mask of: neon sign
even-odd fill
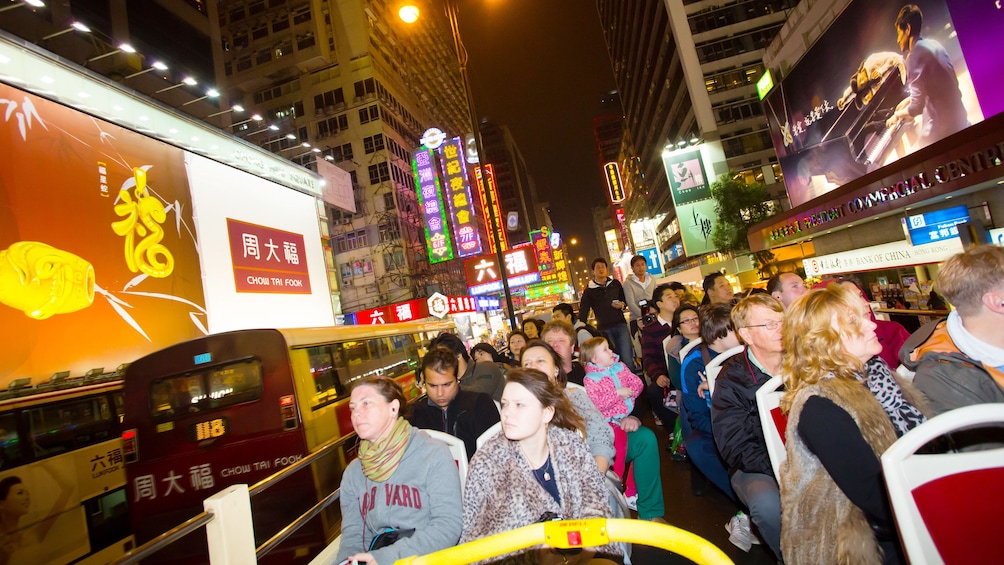
[[[617,162],[609,162],[604,166],[605,174],[610,194],[611,202],[616,204],[623,201],[625,197]]]
[[[444,185],[459,257],[467,257],[483,253],[466,167],[464,161],[464,147],[461,138],[456,137],[440,147],[438,151],[441,158],[445,181]]]
[[[414,152],[412,161],[417,189],[418,200],[424,219],[426,241],[430,262],[434,264],[444,261],[453,259],[453,252],[450,238],[447,232],[447,226],[445,214],[442,204],[439,180],[433,160],[433,151],[425,147],[421,147]]]
[[[494,215],[494,225],[490,225],[487,233],[492,253],[496,251],[496,238],[500,238],[501,242],[501,248],[504,252],[509,246],[508,245],[506,233],[500,224],[502,215],[495,183],[494,170],[492,164],[486,164],[485,169],[487,178],[487,182],[483,181],[480,167],[475,169],[480,201],[482,205],[482,209],[486,211],[486,218],[490,218],[487,212],[485,185],[486,183],[490,192],[493,205]]]

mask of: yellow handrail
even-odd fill
[[[600,546],[613,542],[626,542],[648,545],[676,553],[700,565],[730,565],[734,563],[719,548],[699,536],[673,526],[640,520],[594,518],[582,520],[568,520],[537,523],[470,542],[423,556],[413,556],[397,560],[395,565],[452,565],[476,562],[514,551],[541,545],[557,548],[566,548]]]

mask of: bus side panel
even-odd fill
[[[285,341],[279,332],[272,330],[253,330],[218,334],[176,345],[138,360],[128,368],[125,385],[126,411],[123,428],[137,430],[138,462],[127,465],[134,530],[138,542],[143,543],[201,512],[203,500],[226,486],[239,483],[252,484],[299,460],[308,452],[302,429],[284,430],[281,415],[280,398],[293,395],[293,385]],[[262,393],[259,399],[219,408],[197,410],[157,423],[152,416],[151,385],[158,379],[194,373],[250,357],[257,359],[262,365]],[[301,478],[292,478],[253,499],[256,539],[260,543],[313,504],[317,498],[307,470]],[[157,562],[202,562],[206,555],[204,536],[200,539],[191,536],[157,558]],[[197,442],[193,432],[198,426],[224,430],[224,435]],[[318,526],[297,535],[293,541],[307,543],[306,538],[324,542]]]

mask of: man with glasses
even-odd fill
[[[407,419],[413,426],[423,429],[432,429],[450,434],[464,441],[469,460],[476,452],[476,439],[500,420],[499,413],[490,396],[484,393],[462,390],[460,386],[458,357],[446,347],[434,347],[423,357],[420,369],[421,380],[427,396],[412,403],[411,412]]]
[[[780,373],[783,352],[782,341],[783,306],[778,300],[766,294],[754,294],[743,299],[733,308],[731,316],[736,333],[747,347],[744,353],[730,358],[722,366],[712,397],[712,430],[716,446],[729,468],[731,486],[738,497],[749,509],[752,521],[758,528],[762,538],[777,557],[781,560],[780,541],[781,511],[778,484],[771,465],[758,413],[755,393],[767,380]],[[737,516],[729,523],[730,541],[747,551],[752,538],[744,516]]]

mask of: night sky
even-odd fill
[[[595,3],[590,0],[461,0],[459,18],[461,33],[470,55],[469,69],[477,114],[509,127],[535,181],[540,199],[550,202],[553,224],[566,241],[575,236],[581,243],[570,253],[585,256],[587,261],[597,254],[590,209],[605,202],[605,184],[596,158],[591,119],[606,114],[600,103],[601,97],[616,88],[602,35]]]

